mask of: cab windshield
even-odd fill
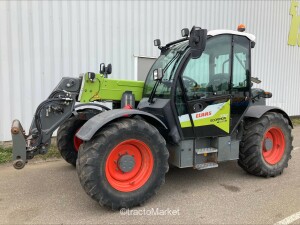
[[[178,66],[180,61],[182,61],[180,59],[183,55],[183,53],[187,50],[188,42],[184,42],[175,46],[168,50],[155,61],[148,74],[145,82],[144,89],[143,97],[149,97],[156,82],[153,78],[153,72],[155,69],[162,68],[164,73],[164,76],[161,82],[159,83],[155,93],[155,97],[160,98],[170,98],[171,89],[173,80],[174,80],[174,75]]]

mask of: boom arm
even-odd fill
[[[13,142],[13,153],[14,167],[17,169],[22,169],[28,159],[32,159],[36,154],[46,154],[50,145],[53,132],[65,122],[72,114],[76,109],[75,103],[79,102],[85,105],[91,105],[93,101],[104,101],[108,100],[116,102],[121,102],[123,93],[130,90],[135,96],[135,101],[141,101],[144,82],[138,81],[115,80],[106,78],[101,74],[87,73],[78,78],[73,78],[67,77],[63,78],[47,99],[38,106],[32,121],[28,134],[26,134],[19,120],[13,120],[11,131]],[[108,109],[102,106],[102,109],[106,110]]]
[[[28,159],[32,159],[36,154],[45,154],[50,146],[51,138],[53,132],[66,120],[71,116],[79,93],[81,80],[80,78],[63,78],[57,87],[53,91],[48,98],[37,107],[28,135],[27,136],[19,120],[13,120],[11,131],[13,142],[13,153],[14,167],[17,169],[22,169]]]

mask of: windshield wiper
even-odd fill
[[[167,72],[166,71],[169,67],[180,54],[178,51],[173,57],[167,64],[163,69],[163,72]]]
[[[242,67],[246,70],[245,64],[244,66],[243,63],[241,59],[236,55],[235,56],[239,62]]]
[[[181,51],[177,51],[176,53],[173,57],[167,64],[163,69],[164,74],[165,73],[171,64],[177,59],[177,60],[171,72],[171,75],[169,80],[169,82],[171,78],[176,66],[179,61],[180,57],[185,51],[188,46],[183,50]],[[154,101],[153,100],[155,96],[156,90],[158,86],[162,81],[163,80],[156,80],[156,81],[149,97],[148,102],[150,103],[154,103]]]
[[[155,93],[157,88],[160,81],[161,80],[156,80],[156,81],[150,95],[148,101],[150,103],[154,103],[153,98],[154,100]]]
[[[161,80],[156,80],[156,81],[152,90],[149,97],[148,101],[149,103],[153,103],[155,101],[153,101],[156,91],[156,90],[158,86],[161,82]],[[174,61],[174,60],[180,56],[180,52],[177,52],[173,57],[167,64],[163,69],[164,74],[165,72]]]
[[[169,82],[172,78],[174,73],[175,68],[176,68],[179,61],[176,61],[173,68],[171,72],[171,74],[169,78]],[[184,50],[180,51],[178,51],[179,56],[180,56],[185,52],[188,47],[188,45]]]

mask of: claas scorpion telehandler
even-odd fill
[[[26,134],[18,120],[13,121],[11,130],[13,141],[13,164],[16,169],[22,169],[28,161],[38,154],[45,154],[49,148],[52,134],[58,127],[57,140],[58,149],[65,160],[76,167],[80,182],[86,193],[100,204],[113,209],[128,208],[140,205],[156,193],[159,188],[165,181],[165,177],[170,165],[181,168],[191,167],[199,170],[217,167],[220,162],[238,159],[238,164],[247,172],[257,176],[274,177],[282,173],[287,166],[293,149],[291,132],[293,125],[288,115],[282,109],[266,105],[266,98],[272,97],[272,93],[252,87],[253,83],[261,83],[258,78],[251,77],[251,51],[255,44],[255,36],[244,31],[244,27],[240,25],[238,31],[228,30],[214,30],[210,31],[194,26],[191,31],[186,28],[181,31],[183,37],[162,47],[160,40],[156,39],[154,43],[162,52],[150,70],[145,82],[107,79],[107,75],[111,73],[111,65],[101,64],[99,74],[89,72],[77,78],[63,78],[47,99],[37,107],[28,135]],[[108,108],[101,103],[107,101],[112,102],[112,108]]]

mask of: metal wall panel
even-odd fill
[[[160,38],[164,44],[180,37],[180,30],[184,27],[190,28],[195,24],[210,29],[235,29],[239,23],[246,23],[247,31],[256,35],[257,39],[257,44],[253,52],[252,68],[254,76],[260,77],[263,83],[259,86],[273,92],[273,97],[267,103],[284,108],[290,115],[300,115],[300,103],[297,99],[300,93],[299,85],[300,81],[300,47],[287,46],[287,40],[291,18],[289,14],[290,1],[254,1],[250,0],[216,1],[114,1],[0,1],[0,93],[1,99],[0,122],[0,141],[10,140],[10,126],[12,119],[19,118],[28,130],[35,109],[40,102],[47,97],[62,76],[76,76],[80,73],[88,71],[98,71],[100,62],[112,63],[113,69],[112,78],[137,79],[134,55],[157,57],[160,53],[153,45],[153,39]]]

